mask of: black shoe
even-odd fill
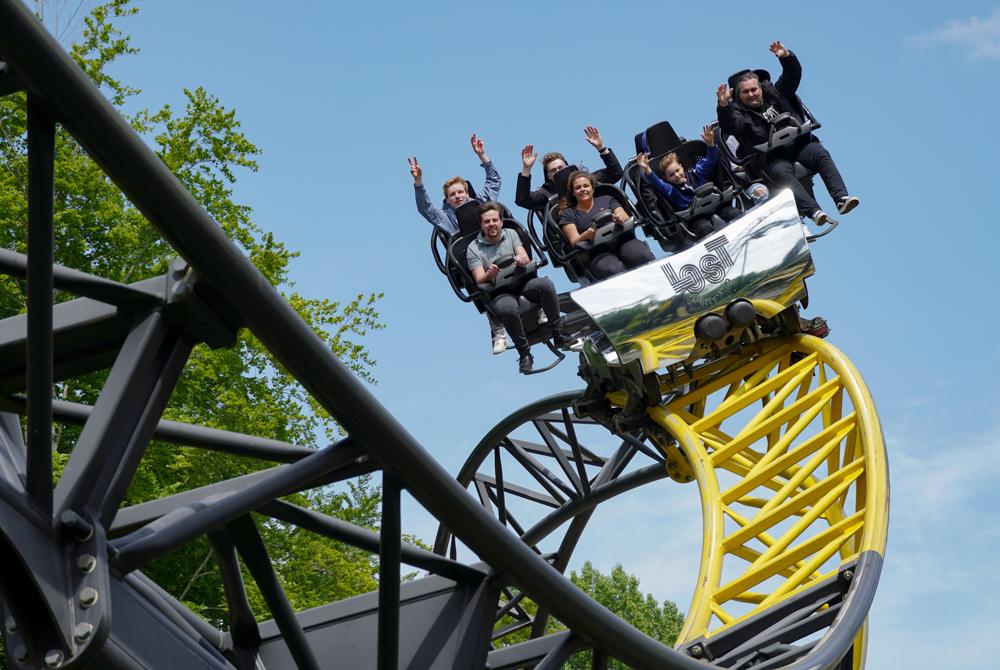
[[[846,214],[858,206],[860,202],[859,198],[847,195],[840,198],[837,202],[837,209],[840,214]]]
[[[563,330],[561,320],[554,323],[551,328],[551,334],[553,343],[556,348],[569,348],[570,342]]]
[[[526,374],[532,371],[533,365],[533,356],[529,353],[523,353],[520,357],[518,367],[520,373]]]
[[[828,223],[829,219],[828,215],[821,210],[817,209],[810,214],[810,218],[818,225],[823,225]]]

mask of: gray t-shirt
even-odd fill
[[[611,196],[605,195],[594,197],[594,204],[589,212],[584,212],[580,211],[575,208],[570,208],[562,211],[560,215],[559,222],[560,227],[570,224],[575,224],[578,232],[583,233],[590,226],[593,219],[603,211],[613,211],[622,205],[616,199]]]
[[[482,233],[470,243],[467,252],[467,262],[470,272],[477,267],[487,269],[499,257],[505,255],[513,255],[517,247],[522,245],[521,239],[515,231],[505,227],[501,232],[500,238],[496,244],[488,244]]]

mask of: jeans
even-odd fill
[[[800,216],[811,216],[816,210],[821,209],[815,199],[795,176],[794,162],[799,162],[809,171],[820,175],[829,193],[835,202],[848,194],[845,184],[828,150],[816,139],[806,144],[800,149],[795,150],[781,158],[770,161],[767,166],[766,172],[776,185],[790,188],[794,195]]]
[[[518,296],[511,294],[503,294],[494,298],[491,304],[492,309],[503,323],[517,350],[522,355],[528,352],[529,346],[520,317],[520,309]],[[550,327],[557,327],[560,317],[558,298],[553,283],[548,278],[536,277],[527,282],[522,289],[520,295],[535,303],[540,305],[549,321]]]

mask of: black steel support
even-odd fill
[[[121,572],[126,573],[191,540],[214,530],[276,498],[297,490],[327,473],[351,462],[358,457],[360,450],[348,438],[295,463],[276,469],[273,474],[238,492],[191,504],[167,514],[156,521],[118,540],[115,544],[119,551],[116,565]]]
[[[124,344],[87,423],[81,433],[56,490],[56,507],[60,513],[73,510],[92,509],[105,528],[109,527],[131,479],[191,350],[192,344],[174,330],[160,313],[154,312],[137,325]]]
[[[209,534],[209,538],[216,556],[219,567],[228,608],[227,615],[233,650],[233,658],[239,670],[253,670],[256,665],[257,652],[262,640],[259,627],[248,599],[238,561],[236,548],[229,533],[225,531],[216,531]]]
[[[29,498],[45,515],[52,515],[52,396],[53,374],[52,292],[53,238],[55,123],[33,95],[28,95],[28,236],[27,283],[28,329],[27,358],[28,429],[26,486]]]
[[[155,426],[152,437],[165,442],[282,463],[293,463],[316,452],[312,449],[276,440],[174,421],[162,419]],[[83,426],[94,411],[94,407],[83,404],[53,399],[53,417],[58,422]],[[13,395],[0,398],[0,409],[21,413],[26,412],[27,402],[24,396]]]
[[[285,642],[299,670],[319,670],[320,666],[306,638],[302,628],[281,586],[254,521],[248,516],[243,516],[226,525],[244,563],[256,582],[264,599],[284,637]]]
[[[275,500],[261,507],[258,512],[307,530],[373,553],[380,552],[380,537],[378,533],[342,520],[280,500]],[[459,582],[482,580],[488,574],[484,570],[455,561],[407,543],[402,543],[400,557],[404,563]]]
[[[382,514],[381,518],[379,556],[380,560],[379,571],[378,670],[397,670],[399,659],[399,608],[400,586],[401,540],[400,500],[401,489],[399,481],[388,471],[383,471],[382,490]]]

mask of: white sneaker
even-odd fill
[[[543,325],[548,323],[548,318],[543,309],[539,308],[537,311],[537,321],[538,325]]]
[[[506,330],[502,327],[493,330],[493,354],[501,354],[505,352],[507,347],[507,339]]]

